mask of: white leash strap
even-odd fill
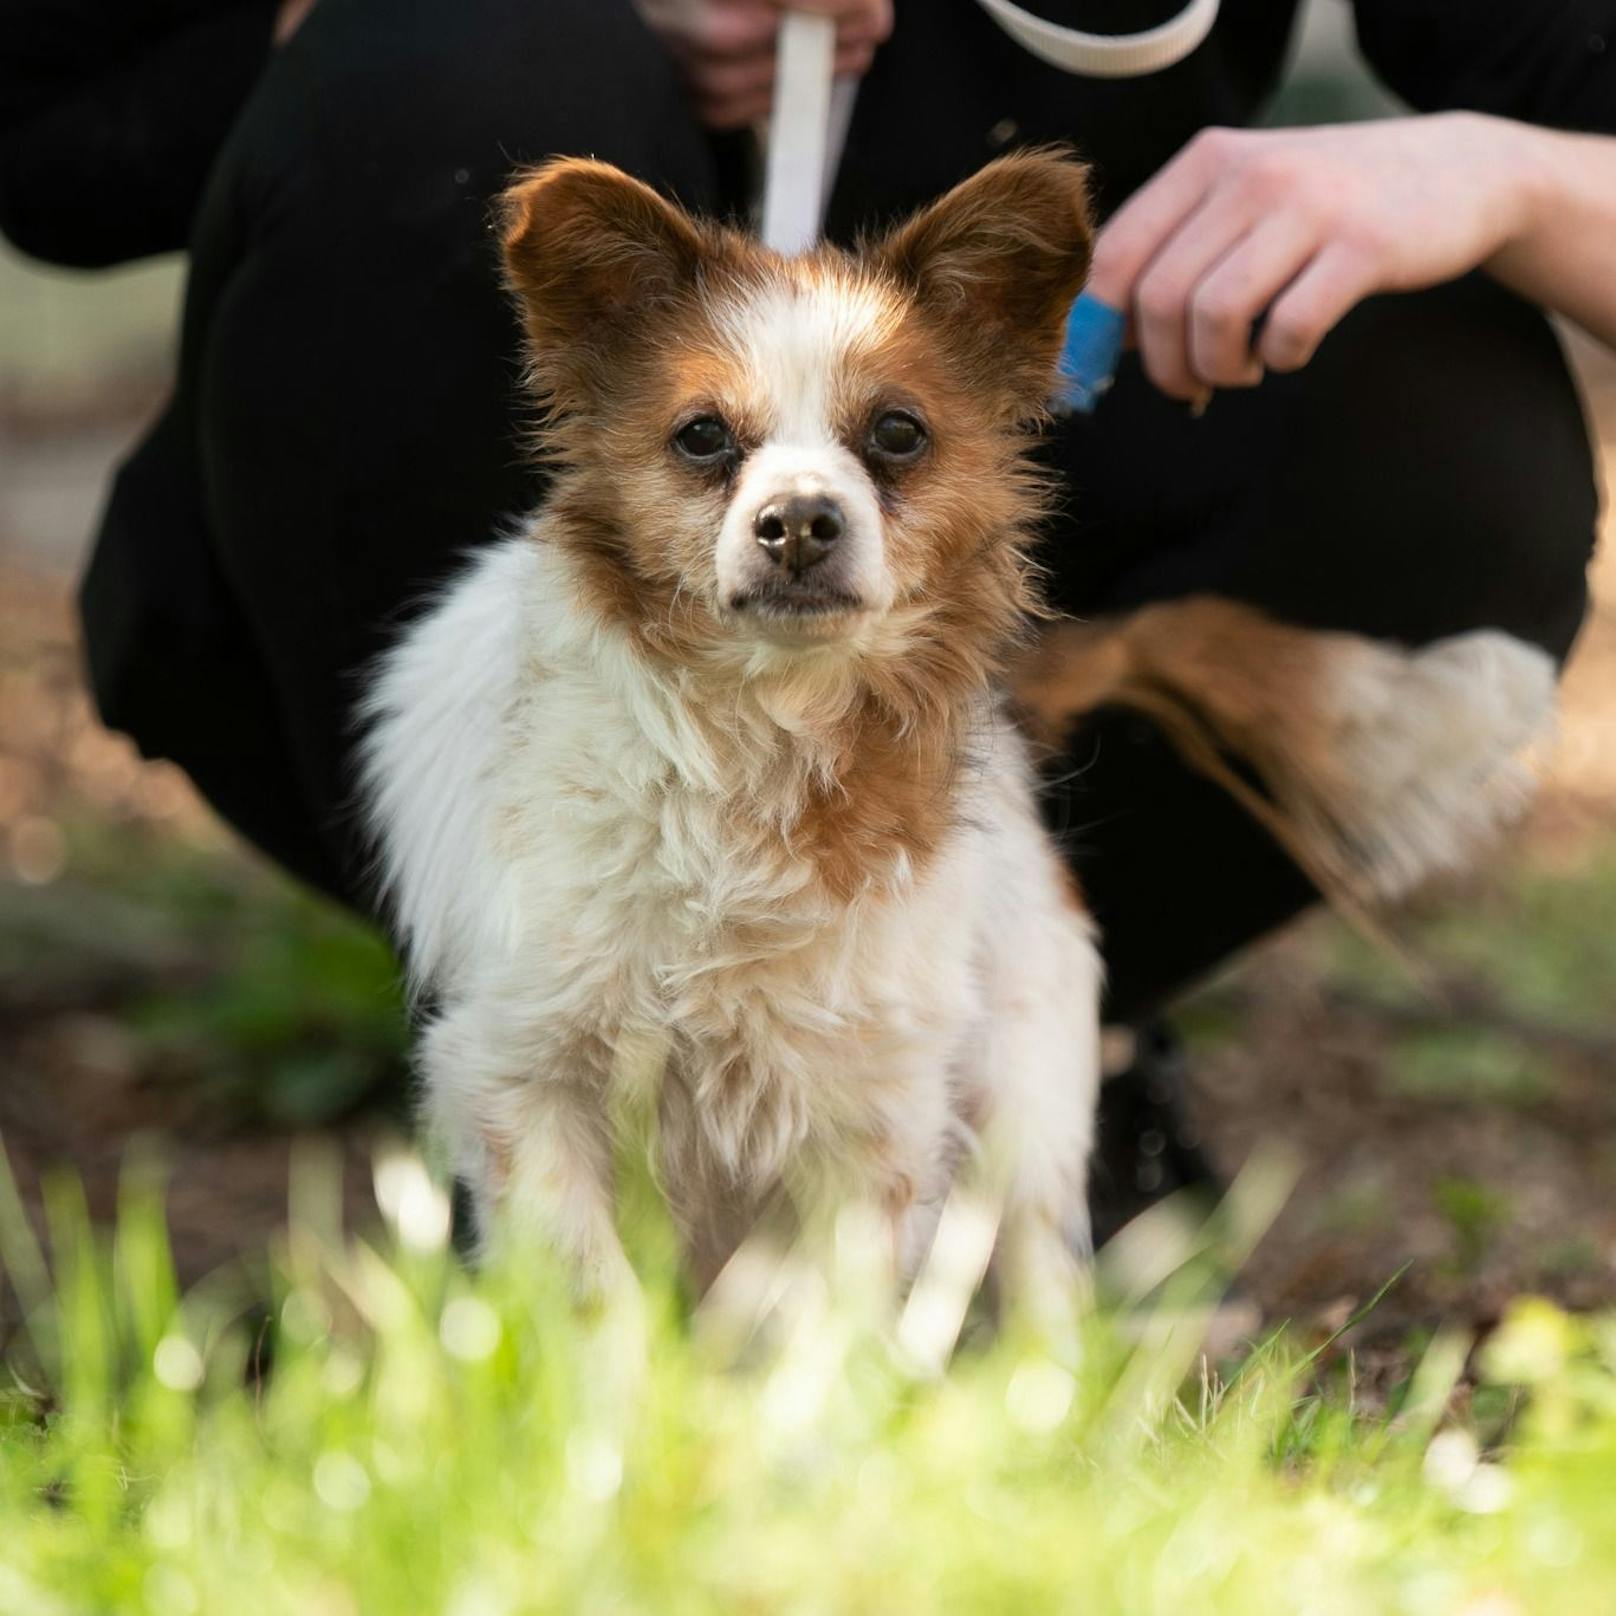
[[[769,130],[761,234],[766,245],[788,256],[808,250],[819,238],[825,196],[839,151],[832,152],[835,22],[832,18],[793,10],[785,12],[778,37],[775,86]],[[846,95],[839,126],[844,137],[852,100]]]
[[[768,131],[761,234],[766,245],[786,255],[807,251],[819,238],[826,198],[839,163],[857,90],[855,79],[834,80],[835,24],[832,18],[788,9],[778,36],[775,91]],[[1065,72],[1100,78],[1136,77],[1159,71],[1185,58],[1205,40],[1217,17],[1221,0],[1192,0],[1179,14],[1153,29],[1128,35],[1099,35],[1061,26],[1026,11],[1009,0],[978,0],[991,17],[1026,50]]]
[[[1067,72],[1097,78],[1134,77],[1160,71],[1184,59],[1205,40],[1217,17],[1221,0],[1191,0],[1181,12],[1153,29],[1126,35],[1094,34],[1058,25],[1035,15],[1006,0],[978,0],[981,5],[1007,33],[1032,54]]]

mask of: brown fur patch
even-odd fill
[[[947,724],[926,726],[917,732],[906,727],[901,717],[870,702],[848,728],[843,759],[833,779],[817,784],[792,835],[793,844],[813,860],[822,882],[833,896],[846,902],[870,884],[872,873],[886,870],[898,852],[916,869],[924,868],[939,849],[953,822],[950,791],[957,769],[958,738]]]
[[[996,399],[1014,417],[1041,416],[1068,312],[1088,273],[1092,234],[1085,170],[1056,149],[1018,152],[988,166],[902,226],[874,248],[874,257],[899,283],[912,289],[917,305],[966,364],[973,390]]]
[[[1319,700],[1329,640],[1319,633],[1278,623],[1255,608],[1210,596],[1146,606],[1118,620],[1052,624],[1014,672],[1013,693],[1032,731],[1047,744],[1059,744],[1078,717],[1112,701],[1149,705],[1153,694],[1187,702],[1203,710],[1226,741],[1243,751],[1261,751],[1274,742],[1311,749],[1320,729]]]
[[[1355,798],[1339,747],[1339,727],[1327,706],[1331,661],[1342,652],[1344,636],[1285,625],[1244,604],[1212,597],[1193,597],[1139,609],[1125,617],[1094,624],[1054,624],[1012,674],[1012,693],[1024,724],[1035,738],[1054,749],[1063,746],[1078,719],[1104,705],[1127,705],[1157,722],[1188,764],[1229,791],[1280,843],[1333,902],[1366,925],[1352,869],[1350,839],[1342,837],[1334,808]],[[1231,758],[1250,768],[1260,785],[1253,785]]]

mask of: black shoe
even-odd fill
[[[1154,1023],[1137,1030],[1132,1066],[1102,1082],[1088,1196],[1094,1245],[1096,1250],[1134,1217],[1167,1196],[1189,1189],[1204,1196],[1208,1213],[1226,1188],[1203,1153],[1185,1107],[1186,1060],[1180,1043],[1166,1024]]]

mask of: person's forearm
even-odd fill
[[[1522,205],[1520,226],[1511,240],[1489,260],[1486,267],[1507,286],[1572,319],[1611,346],[1616,347],[1616,137],[1571,134],[1517,124]]]

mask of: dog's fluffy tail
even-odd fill
[[[1309,630],[1282,624],[1249,607],[1213,597],[1190,597],[1097,623],[1061,623],[1050,629],[1017,673],[1015,695],[1034,738],[1058,746],[1079,715],[1110,704],[1131,707],[1157,722],[1189,764],[1231,792],[1280,842],[1326,896],[1352,912],[1400,896],[1432,874],[1465,867],[1528,803],[1533,777],[1523,754],[1553,728],[1555,664],[1544,651],[1497,630],[1477,630],[1411,649],[1346,633]]]

